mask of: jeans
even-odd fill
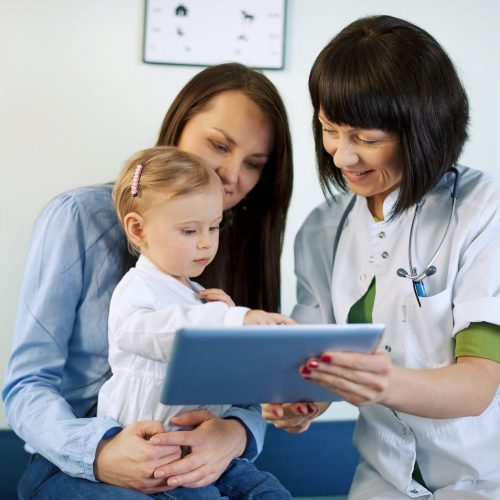
[[[127,500],[144,500],[148,499],[167,500],[206,500],[219,499],[249,500],[253,499],[270,500],[289,500],[293,497],[272,474],[258,470],[253,463],[245,460],[233,460],[219,479],[214,483],[208,486],[200,488],[179,488],[170,491],[149,496],[134,490],[113,486],[105,483],[95,482],[69,476],[55,466],[40,455],[36,455],[29,463],[18,484],[18,495],[21,500],[59,500],[66,499],[79,500],[114,499]]]

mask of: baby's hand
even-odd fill
[[[264,325],[287,324],[296,324],[296,321],[289,317],[278,313],[271,313],[261,310],[251,310],[246,313],[244,320],[244,325]]]
[[[204,289],[199,292],[200,297],[208,301],[220,301],[226,303],[230,307],[234,307],[235,304],[229,295],[225,293],[222,289],[212,288],[210,289]]]

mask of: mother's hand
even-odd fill
[[[156,469],[161,466],[178,459],[181,455],[181,448],[177,445],[154,445],[150,439],[153,435],[166,432],[163,423],[156,421],[143,421],[129,425],[112,438],[101,441],[98,446],[94,463],[94,476],[100,481],[117,486],[137,490],[147,494],[155,494],[171,489],[166,483],[165,478],[156,478],[152,475]]]
[[[314,418],[318,416],[328,408],[330,403],[307,402],[307,403],[266,404],[261,405],[263,418],[273,423],[274,426],[291,433],[300,433],[306,431],[309,427]]]
[[[357,406],[384,402],[390,387],[391,377],[394,368],[388,355],[381,352],[370,354],[350,352],[326,352],[319,358],[310,358],[300,370],[301,375],[307,380],[318,383],[324,387],[334,392],[350,403]]]
[[[155,478],[167,478],[168,487],[175,488],[180,486],[189,487],[198,487],[205,486],[217,480],[227,468],[230,462],[244,453],[247,441],[246,436],[246,431],[243,425],[234,419],[222,419],[205,410],[195,410],[175,417],[170,421],[175,426],[194,426],[196,429],[185,431],[181,430],[162,434],[158,434],[151,439],[152,442],[162,446],[183,446],[191,451],[179,460],[157,468],[154,474]]]

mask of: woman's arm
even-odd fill
[[[377,403],[385,405],[395,410],[428,418],[452,418],[479,415],[488,407],[496,393],[500,382],[500,363],[486,359],[474,357],[459,357],[456,364],[436,369],[418,370],[394,366],[386,353],[368,354],[340,352],[332,352],[323,354],[322,359],[311,358],[307,364],[310,373],[302,375],[305,379],[319,383],[326,388],[335,392],[349,402],[358,406]]]
[[[80,232],[81,222],[79,209],[71,196],[62,196],[51,202],[41,215],[34,229],[19,301],[12,351],[8,365],[3,395],[7,420],[14,430],[29,446],[52,462],[65,472],[73,476],[94,479],[92,468],[96,446],[103,436],[119,425],[114,420],[104,418],[96,419],[76,418],[75,414],[86,414],[90,409],[97,392],[97,384],[108,368],[104,358],[93,365],[95,381],[86,380],[90,385],[79,393],[78,401],[68,402],[63,392],[67,383],[66,364],[75,325],[75,314],[82,292],[83,274],[81,257],[85,252],[85,243]]]
[[[316,358],[311,358],[308,363],[306,373],[301,369],[302,376],[307,380],[318,383],[338,394],[352,405],[360,406],[379,403],[398,411],[428,418],[452,418],[479,415],[488,407],[496,393],[500,382],[500,363],[488,359],[473,357],[461,357],[457,359],[457,364],[438,369],[418,370],[398,367],[392,364],[388,356],[382,353],[372,355],[359,353],[336,352],[323,354],[326,362]],[[263,416],[277,427],[290,432],[301,432],[307,429],[319,411],[323,412],[327,406],[322,408],[320,403],[304,403],[281,405],[263,405]]]

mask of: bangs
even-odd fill
[[[316,114],[321,110],[329,122],[361,128],[375,128],[393,132],[401,129],[405,121],[404,110],[398,103],[401,90],[398,86],[402,82],[395,82],[389,75],[394,74],[391,68],[381,64],[380,54],[375,58],[376,47],[359,41],[354,43],[346,50],[339,47],[331,51],[327,51],[320,55],[311,73],[309,83],[311,95]]]

